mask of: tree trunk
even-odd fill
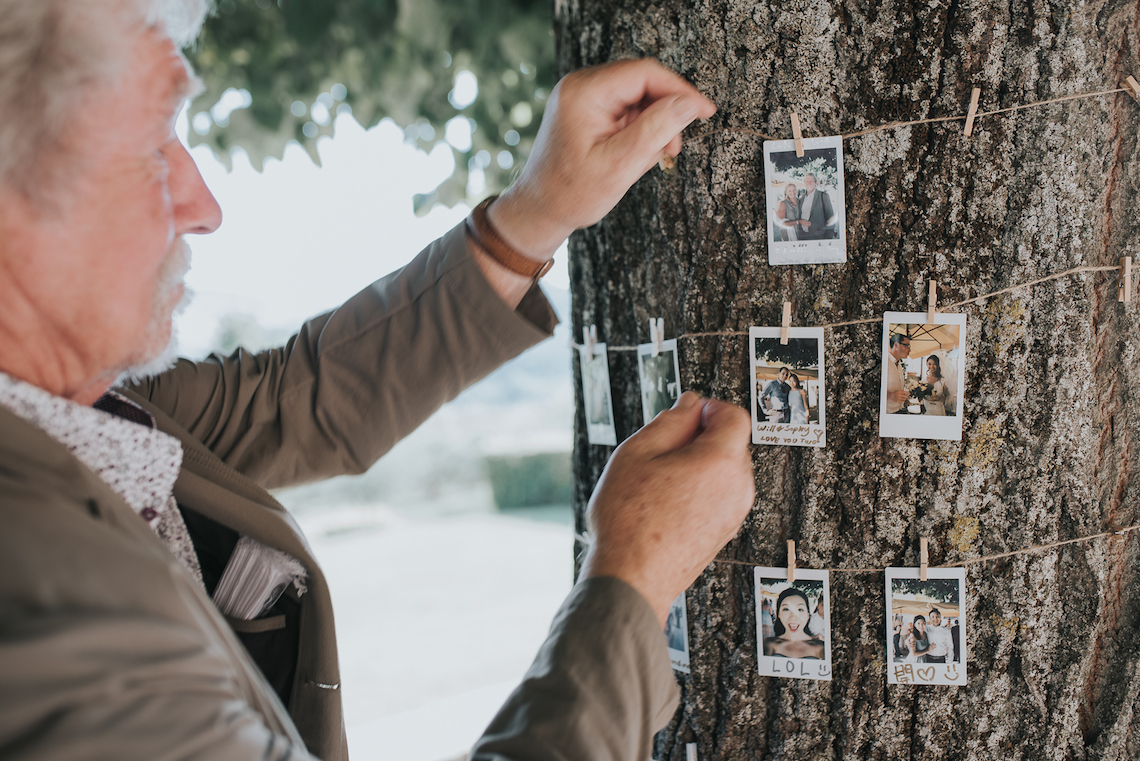
[[[646,342],[649,317],[664,316],[667,336],[780,324],[782,301],[794,301],[793,324],[810,325],[880,317],[884,311],[925,311],[927,280],[939,281],[941,304],[969,298],[1083,265],[1111,265],[1136,251],[1137,143],[1140,105],[1121,92],[978,119],[968,140],[961,121],[919,125],[844,140],[849,262],[835,265],[768,266],[761,139],[730,131],[687,142],[672,173],[652,170],[602,223],[571,237],[574,336],[592,322],[610,345]],[[1134,304],[1117,303],[1117,273],[1097,271],[1022,289],[968,307],[962,442],[879,438],[881,323],[826,330],[827,448],[753,447],[758,504],[722,557],[776,567],[786,563],[785,539],[797,539],[800,568],[916,566],[920,536],[929,537],[932,566],[1133,525],[1136,520],[1135,394],[1140,387]],[[682,706],[657,741],[657,759],[685,759],[685,743],[696,742],[700,759],[1140,759],[1140,586],[1136,582],[1137,539],[1130,534],[968,566],[969,678],[967,687],[886,686],[883,573],[831,573],[833,681],[815,682],[760,677],[757,669],[754,588],[751,567],[714,563],[687,593],[692,674],[680,675]],[[789,110],[797,110],[806,136],[833,135],[896,121],[965,113],[973,86],[982,88],[981,110],[1118,87],[1137,65],[1140,12],[1136,3],[946,2],[931,3],[698,0],[646,4],[593,0],[557,0],[554,22],[560,72],[625,57],[653,56],[689,79],[719,105],[712,124],[690,128],[741,127],[790,138]],[[681,339],[682,387],[749,406],[747,336]],[[635,354],[614,352],[610,364],[619,442],[642,425]],[[577,363],[575,501],[580,531],[585,503],[612,448],[587,445]]]

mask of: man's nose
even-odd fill
[[[166,155],[169,168],[168,182],[173,208],[176,234],[207,234],[217,230],[222,221],[222,212],[218,203],[206,185],[198,169],[189,153],[179,140],[173,142]]]

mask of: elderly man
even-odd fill
[[[835,231],[831,227],[835,221],[835,215],[831,201],[826,191],[817,189],[817,180],[814,174],[809,173],[804,176],[805,189],[800,198],[800,223],[801,229],[797,231],[798,240],[814,240],[837,237]]]
[[[363,470],[447,399],[550,332],[555,319],[534,281],[571,230],[598,221],[661,154],[676,155],[683,126],[715,109],[687,83],[649,62],[627,62],[568,75],[554,92],[525,173],[498,201],[434,243],[402,270],[367,287],[339,309],[308,322],[281,350],[172,364],[163,358],[188,259],[184,235],[211,233],[222,215],[173,129],[174,118],[195,84],[178,49],[196,35],[204,0],[0,0],[0,541],[0,758],[138,758],[269,759],[346,757],[333,622],[327,585],[301,534],[265,489]],[[594,540],[580,574],[533,666],[476,746],[474,758],[647,758],[651,736],[673,712],[677,694],[661,631],[672,600],[690,584],[738,528],[753,500],[744,411],[689,394],[617,449],[590,501]],[[254,615],[222,616],[215,595],[240,545],[260,570],[279,562],[300,570],[293,586]]]

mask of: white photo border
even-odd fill
[[[832,679],[832,657],[830,628],[833,615],[830,598],[829,571],[823,570],[797,568],[795,572],[796,578],[823,582],[823,596],[828,630],[823,633],[825,656],[823,660],[768,656],[764,655],[762,619],[762,579],[787,581],[787,568],[765,567],[754,567],[757,657],[759,675],[766,677],[804,679],[827,681]]]
[[[949,579],[958,581],[958,611],[960,656],[957,662],[945,664],[893,663],[890,658],[893,637],[892,624],[892,582],[896,579],[919,579],[919,569],[914,567],[890,567],[885,569],[885,610],[886,662],[888,685],[911,684],[965,686],[967,682],[967,668],[969,649],[968,621],[965,579],[966,569],[962,567],[940,568],[927,568],[927,579]]]
[[[690,650],[689,633],[687,619],[687,609],[685,592],[681,592],[671,605],[669,615],[671,615],[674,609],[679,609],[681,615],[680,620],[680,626],[683,634],[684,650],[677,650],[669,646],[666,631],[666,639],[667,651],[674,670],[685,673],[690,673]]]
[[[883,319],[880,402],[879,407],[879,436],[886,438],[905,438],[960,441],[962,436],[962,425],[964,414],[965,369],[967,354],[966,314],[936,312],[933,321],[928,321],[926,313],[885,312]],[[956,415],[943,417],[922,415],[887,414],[886,409],[887,388],[889,367],[889,328],[891,324],[955,325],[959,327],[959,337],[956,388],[957,394]]]
[[[638,365],[639,394],[642,403],[643,425],[652,421],[644,382],[645,378],[644,359],[653,355],[653,343],[647,343],[637,345]],[[662,341],[660,345],[660,355],[672,351],[673,363],[673,368],[677,383],[677,399],[683,392],[679,364],[679,354],[676,338]]]
[[[764,141],[763,149],[765,200],[764,228],[768,247],[770,265],[847,263],[846,233],[844,157],[842,135],[802,139],[804,150],[835,149],[837,162],[837,198],[833,200],[833,210],[837,216],[840,235],[834,240],[772,242],[772,221],[769,217],[772,207],[779,203],[778,192],[773,184],[771,153],[795,151],[795,140]]]
[[[826,447],[826,419],[825,411],[827,399],[825,376],[824,328],[811,327],[789,328],[788,339],[817,339],[817,359],[819,388],[818,393],[818,404],[819,422],[801,426],[786,424],[776,424],[758,420],[759,396],[756,379],[756,339],[769,338],[779,338],[782,329],[778,327],[763,327],[751,326],[749,330],[749,377],[751,400],[752,444],[820,447]]]
[[[598,423],[590,423],[590,391],[591,377],[587,372],[588,357],[586,347],[579,345],[578,350],[583,393],[583,406],[586,420],[587,438],[589,444],[617,446],[616,427],[612,399],[612,391],[608,366],[608,351],[605,343],[595,343],[594,348],[594,356],[603,358],[602,364],[605,388],[605,403],[608,408],[610,424]],[[603,379],[596,381],[602,383]]]

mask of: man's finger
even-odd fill
[[[739,454],[746,451],[750,442],[751,424],[749,415],[741,407],[713,399],[706,401],[701,410],[701,420],[703,429],[693,443],[693,448],[714,450],[724,454]]]
[[[651,58],[615,62],[596,69],[594,76],[606,79],[606,94],[615,100],[611,105],[623,109],[638,105],[652,103],[661,99],[683,95],[695,97],[699,103],[698,114],[701,118],[709,118],[716,112],[715,106],[687,81]]]
[[[678,95],[673,97],[660,99],[650,105],[631,123],[606,141],[606,148],[612,157],[613,163],[635,171],[638,176],[655,163],[659,155],[681,132],[688,124],[698,117],[700,104],[693,95]]]
[[[700,432],[702,412],[702,399],[696,392],[684,392],[672,408],[661,412],[640,431],[630,438],[631,442],[636,440],[638,448],[651,457],[677,450],[687,445]]]

